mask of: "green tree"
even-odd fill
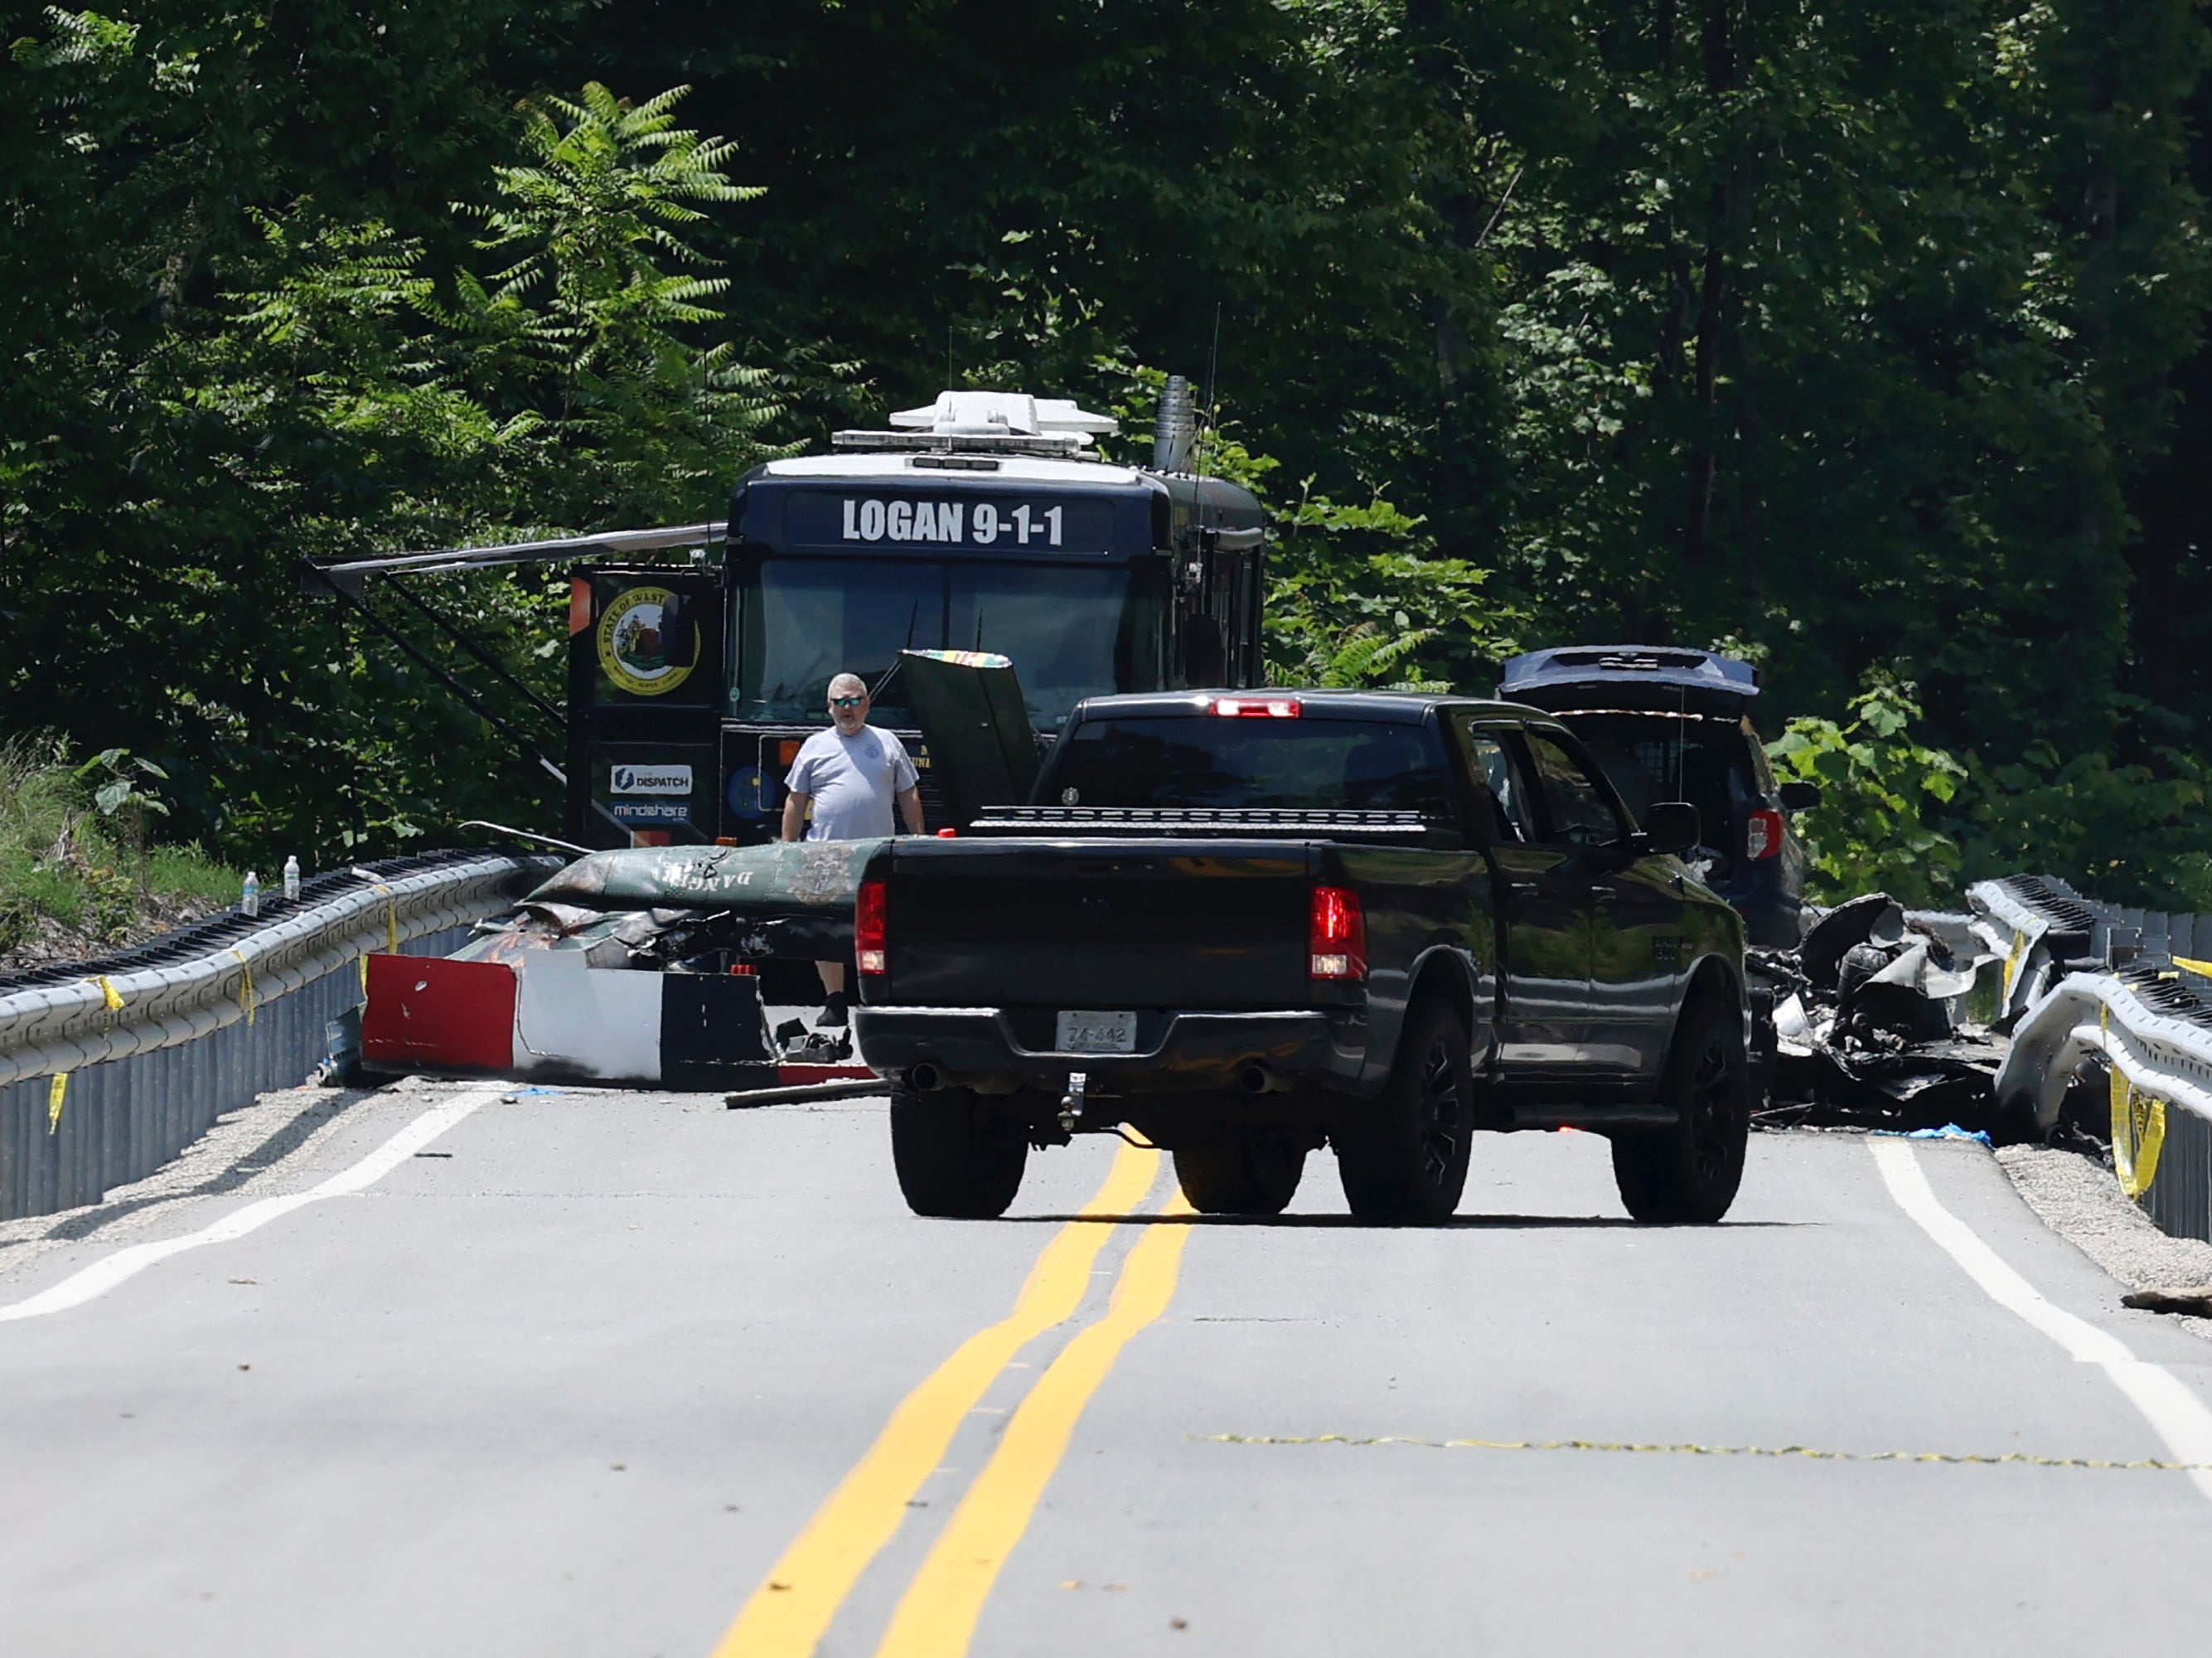
[[[1914,741],[1968,759],[1970,783],[1923,824],[1960,844],[1969,871],[2016,859],[2113,895],[2191,892],[2212,853],[2212,820],[2194,795],[2212,712],[2202,192],[2212,174],[2206,19],[2192,0],[118,0],[107,10],[0,13],[11,95],[0,101],[0,719],[167,766],[179,828],[248,845],[313,819],[317,834],[398,840],[450,813],[539,796],[443,690],[328,618],[303,619],[288,564],[299,552],[434,544],[653,518],[708,516],[731,475],[775,435],[817,436],[949,382],[1090,397],[1134,361],[1206,373],[1278,499],[1276,671],[1310,679],[1446,680],[1478,687],[1507,644],[1601,637],[1741,642],[1784,712],[1838,721],[1887,667],[1919,686]],[[447,594],[521,667],[552,599],[523,582],[465,583]],[[682,107],[564,88],[696,86]],[[301,759],[347,782],[328,830]]]
[[[1297,501],[1279,520],[1279,543],[1271,552],[1267,606],[1264,623],[1271,680],[1285,686],[1488,692],[1501,661],[1518,649],[1515,630],[1525,620],[1489,590],[1490,573],[1467,560],[1437,556],[1421,524],[1379,495],[1364,506],[1346,506],[1314,494],[1308,478]]]
[[[77,767],[73,780],[93,786],[92,808],[111,826],[122,850],[133,862],[141,897],[148,892],[149,818],[169,816],[169,808],[154,787],[168,781],[168,774],[159,765],[115,747],[98,754]]]
[[[558,475],[580,478],[567,518],[636,516],[678,495],[718,491],[762,454],[760,433],[779,412],[768,370],[743,365],[729,337],[699,349],[698,331],[727,329],[726,314],[713,303],[729,290],[729,277],[696,274],[711,261],[684,237],[707,220],[695,203],[739,204],[758,198],[760,189],[734,185],[722,169],[737,145],[675,127],[672,112],[690,89],[678,86],[633,107],[594,81],[575,102],[550,97],[530,110],[521,136],[531,165],[496,167],[497,198],[474,213],[488,229],[477,246],[502,263],[489,288],[465,276],[457,322],[522,344],[525,376],[540,381],[537,400],[556,445]]]
[[[2114,902],[2188,911],[2212,910],[2212,856],[2208,856],[2205,825],[2207,767],[2201,756],[2176,747],[2159,750],[2145,763],[2118,762],[2102,751],[2065,755],[2054,743],[2036,742],[2018,759],[1991,765],[1969,753],[1970,782],[1960,800],[1966,873],[1974,878],[2023,870],[2061,872],[2090,895]]]
[[[1966,767],[1948,753],[1923,745],[1911,728],[1923,715],[1913,686],[1877,672],[1851,703],[1845,723],[1807,716],[1792,719],[1767,752],[1781,777],[1814,783],[1822,791],[1821,803],[1799,820],[1812,858],[1808,895],[1820,902],[1835,902],[1867,891],[1885,890],[1908,905],[1948,908],[1960,902],[1955,887],[1962,860],[1958,843],[1938,825],[1966,777]]]
[[[281,848],[323,863],[417,842],[457,816],[550,816],[549,779],[430,676],[330,610],[299,604],[295,559],[714,515],[732,475],[761,456],[775,405],[768,372],[747,367],[689,243],[686,198],[732,204],[745,193],[719,173],[728,147],[674,128],[668,94],[635,112],[595,89],[518,127],[519,166],[485,176],[479,212],[409,216],[426,234],[345,211],[362,198],[303,192],[244,212],[216,271],[185,282],[168,318],[133,340],[132,282],[96,264],[34,363],[48,380],[25,387],[30,405],[71,442],[0,447],[21,486],[0,539],[0,583],[14,626],[56,646],[0,664],[0,704],[10,720],[124,740],[171,773],[179,828],[262,863]],[[173,38],[119,27],[79,52],[75,24],[56,25],[55,82],[46,132],[57,168],[119,149],[177,81]],[[540,574],[463,578],[435,596],[544,696],[559,698],[560,584]],[[492,274],[441,266],[441,249],[481,258]],[[535,715],[493,686],[494,707],[526,725]],[[427,629],[419,641],[434,660],[459,658]]]
[[[1488,589],[1489,572],[1466,559],[1442,556],[1423,521],[1398,509],[1381,486],[1370,486],[1366,505],[1345,505],[1317,493],[1311,475],[1303,480],[1295,503],[1273,499],[1280,461],[1248,448],[1234,424],[1202,418],[1191,464],[1196,471],[1241,485],[1273,506],[1275,515],[1266,558],[1267,589],[1261,624],[1269,684],[1338,688],[1488,689],[1501,659],[1518,649],[1514,631],[1526,619]],[[1090,365],[1093,375],[1105,382],[1104,404],[1122,424],[1123,437],[1108,446],[1130,462],[1147,461],[1164,371],[1109,357]]]

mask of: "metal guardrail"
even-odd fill
[[[2095,911],[2062,881],[2043,877],[2010,876],[1974,884],[1967,892],[1974,932],[1982,945],[2003,962],[1996,1020],[2001,1026],[2015,1019],[2047,992],[2063,961],[2088,959],[2099,943],[2100,918]]]
[[[183,1150],[222,1114],[249,1103],[256,1092],[299,1082],[327,1051],[327,1025],[361,1001],[361,958],[374,951],[444,954],[465,938],[467,927],[561,865],[557,857],[468,851],[400,860],[315,879],[295,902],[270,901],[258,918],[230,914],[112,958],[0,976],[0,1220],[94,1203],[108,1187],[144,1177]]]
[[[2212,1240],[2212,1121],[2186,1112],[2166,1118],[2163,1126],[2163,1145],[2137,1200],[2155,1223],[2171,1235]]]
[[[2010,1023],[2011,1046],[1994,1082],[2000,1110],[2046,1130],[2056,1123],[2069,1089],[2094,1062],[2108,1072],[2114,1170],[2123,1189],[2169,1234],[2212,1240],[2212,983],[2200,959],[2180,952],[2212,944],[2212,918],[2122,909],[2087,899],[2054,879],[2015,876],[1977,884],[1969,892],[1977,936],[2005,961],[2001,1020]]]

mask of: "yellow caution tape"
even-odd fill
[[[2116,1178],[2124,1192],[2131,1199],[2139,1199],[2149,1190],[2156,1175],[2166,1127],[2166,1100],[2133,1086],[2115,1065],[2110,1072],[2111,1141]],[[2103,1015],[2109,1028],[2109,1013]]]
[[[67,1070],[54,1073],[50,1082],[48,1108],[48,1131],[50,1137],[57,1133],[61,1119],[70,1075]]]
[[[396,911],[396,900],[389,886],[380,882],[372,883],[373,889],[384,894],[386,899],[387,946],[386,953],[397,955],[400,950]]]
[[[2212,978],[2212,962],[2175,957],[2171,959],[2176,966],[2199,975]]]
[[[106,1008],[111,1012],[122,1010],[126,1003],[107,976],[95,975],[88,981],[96,984],[102,991]]]
[[[2008,1003],[2027,945],[2027,935],[2021,930],[2014,929],[2012,936],[2011,944],[2004,961],[2002,984],[2002,997]]]
[[[1273,1446],[1310,1446],[1330,1444],[1359,1447],[1400,1445],[1426,1448],[1474,1448],[1505,1451],[1576,1451],[1685,1454],[1720,1457],[1793,1458],[1833,1461],[1997,1465],[2012,1464],[2048,1467],[2195,1472],[2212,1470],[2212,1465],[2176,1462],[2154,1459],[2124,1460],[2036,1455],[2024,1453],[1986,1454],[1891,1451],[1869,1453],[1830,1450],[1802,1446],[1764,1447],[1561,1440],[1539,1442],[1476,1439],[1434,1440],[1398,1436],[1358,1436],[1331,1434],[1304,1436],[1221,1434],[1203,1436],[1200,1442]]]
[[[239,992],[240,1002],[249,1027],[254,1024],[256,1017],[256,1003],[250,965],[245,954],[240,950],[234,948],[228,952],[240,963],[241,973]]]
[[[369,967],[368,956],[364,954],[357,958],[357,963],[361,989],[365,997],[368,989]]]

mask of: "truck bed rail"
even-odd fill
[[[1267,835],[1285,832],[1320,836],[1369,835],[1398,837],[1425,832],[1435,826],[1415,811],[1280,808],[1221,808],[1012,806],[992,808],[971,826],[972,831],[1038,834],[1103,829],[1130,832],[1157,832],[1186,835]]]

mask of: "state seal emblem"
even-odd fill
[[[596,642],[599,663],[607,678],[621,689],[638,696],[662,696],[682,684],[690,674],[699,651],[695,623],[690,640],[680,637],[687,624],[682,601],[670,589],[649,585],[629,588],[607,605],[599,622]]]

